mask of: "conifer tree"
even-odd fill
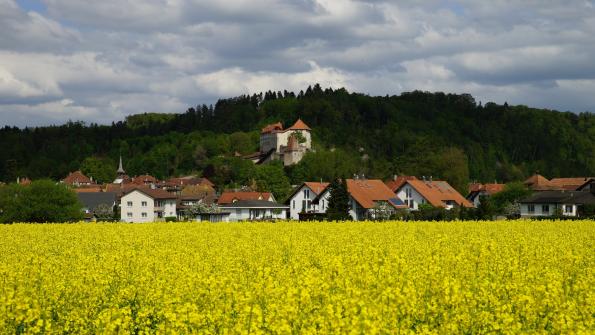
[[[350,220],[352,219],[349,213],[350,208],[349,201],[349,194],[347,188],[346,180],[344,179],[336,179],[329,185],[330,189],[330,197],[327,212],[327,218],[330,220]]]

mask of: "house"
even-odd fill
[[[153,189],[146,187],[139,187],[137,186],[124,194],[120,199],[121,220],[127,222],[146,222],[161,221],[168,217],[177,217],[176,204],[176,196],[166,191],[159,189]]]
[[[229,221],[267,220],[282,219],[286,219],[288,214],[289,206],[279,204],[273,201],[261,200],[240,200],[233,202],[220,205],[221,212],[229,213]]]
[[[524,181],[523,184],[527,186],[530,190],[537,191],[546,191],[561,190],[574,191],[579,189],[590,181],[595,179],[595,178],[591,177],[583,177],[561,178],[554,178],[550,180],[537,173]]]
[[[378,218],[381,210],[389,213],[389,215],[394,213],[399,209],[406,209],[407,207],[390,189],[382,180],[357,178],[359,179],[346,179],[347,189],[349,194],[350,216],[355,220],[361,220]],[[313,200],[313,204],[318,206],[317,213],[326,213],[330,197],[330,188],[326,187],[324,191]]]
[[[408,180],[399,187],[396,193],[397,197],[403,200],[405,204],[412,210],[417,210],[420,205],[427,204],[436,207],[451,209],[456,206],[461,206],[470,208],[474,205],[466,199],[450,185],[446,181],[434,180],[419,180]]]
[[[505,184],[493,183],[484,184],[478,183],[473,183],[469,185],[469,192],[466,198],[468,201],[472,203],[474,207],[478,207],[480,204],[480,199],[483,197],[488,197],[500,192],[504,190]]]
[[[147,174],[146,174],[135,177],[130,181],[134,184],[139,185],[148,185],[146,186],[155,185],[159,184],[157,178]]]
[[[245,200],[262,200],[266,201],[275,202],[275,199],[272,193],[266,192],[237,191],[226,191],[222,193],[217,202],[219,205],[223,205],[230,204],[234,202]]]
[[[529,197],[520,201],[520,215],[525,218],[551,216],[559,214],[564,216],[575,217],[581,216],[585,205],[595,205],[595,186],[588,191],[571,191],[557,190],[536,192]]]
[[[181,195],[177,197],[177,201],[176,205],[177,213],[178,220],[194,220],[196,219],[191,212],[191,209],[195,206],[199,204],[203,204],[207,206],[211,206],[215,204],[215,198],[214,194],[208,194],[195,194]]]
[[[311,150],[312,143],[311,140],[311,128],[299,118],[291,127],[284,129],[282,124],[279,122],[265,126],[261,131],[260,142],[260,152],[245,156],[244,158],[252,161],[257,164],[265,163],[274,160],[281,160],[285,166],[293,165],[299,162],[307,151]]]
[[[83,174],[80,170],[79,170],[72,172],[60,182],[74,187],[87,186],[95,184],[92,179]]]
[[[402,176],[394,175],[392,180],[389,180],[385,182],[385,183],[393,193],[396,193],[397,191],[406,181],[411,180],[417,180],[417,177],[413,176]]]
[[[114,209],[116,205],[116,193],[110,192],[77,192],[77,197],[79,201],[83,206],[82,210],[84,211],[86,221],[97,221],[97,216],[94,212],[100,205],[104,205],[111,209],[111,213],[114,214]]]
[[[325,199],[321,199],[321,202],[313,203],[317,196],[321,194],[327,187],[330,183],[322,182],[304,182],[303,184],[296,188],[292,194],[288,198],[284,204],[289,205],[290,219],[299,220],[299,213],[319,213],[319,207],[324,208],[326,207]]]

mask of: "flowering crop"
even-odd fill
[[[274,333],[365,334],[388,333],[595,333],[595,223],[591,221],[520,221],[474,222],[226,223],[86,224],[11,225],[0,226],[0,333],[140,333]]]

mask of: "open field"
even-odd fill
[[[164,333],[357,333],[517,333],[521,332],[554,333],[595,333],[595,223],[591,221],[535,222],[521,220],[508,222],[447,222],[257,223],[205,224],[201,223],[29,225],[21,224],[0,226],[0,333]]]

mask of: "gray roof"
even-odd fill
[[[77,197],[84,207],[90,210],[94,209],[101,204],[105,204],[109,206],[114,206],[116,201],[116,193],[112,192],[83,192],[81,193],[77,193]]]
[[[288,209],[289,206],[282,205],[278,203],[264,200],[241,200],[228,204],[220,205],[221,208],[261,208],[282,209]]]
[[[595,204],[595,194],[587,191],[543,191],[541,192],[536,192],[529,197],[519,202],[523,203],[563,204]]]

